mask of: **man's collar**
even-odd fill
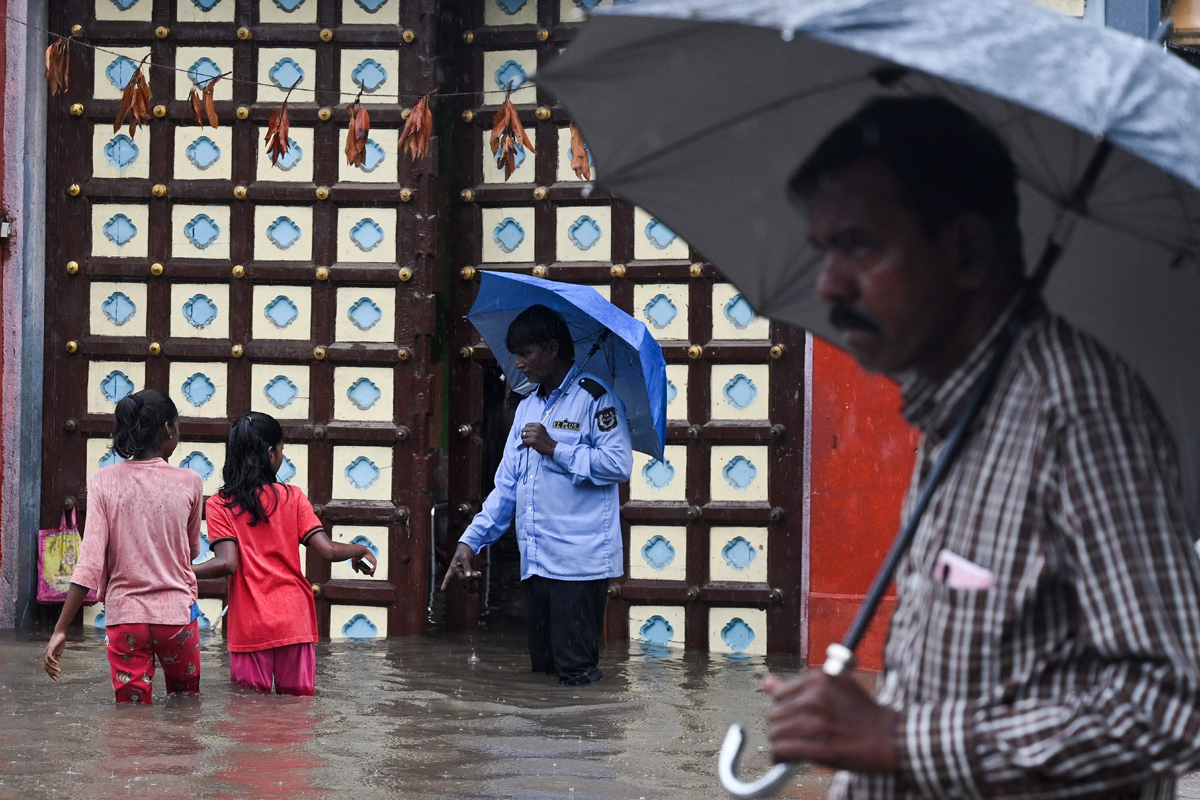
[[[912,374],[901,382],[901,394],[903,402],[902,414],[909,423],[926,434],[940,439],[949,434],[969,400],[973,388],[989,363],[996,341],[1014,313],[1022,295],[1018,293],[960,365],[945,379],[938,381]],[[1039,302],[1038,310],[1029,316],[1033,319],[1045,310]]]

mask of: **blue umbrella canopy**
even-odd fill
[[[667,378],[662,350],[645,325],[606,300],[593,287],[552,281],[517,274],[483,271],[478,295],[467,317],[477,329],[497,359],[513,391],[526,395],[533,388],[515,365],[515,358],[505,345],[508,328],[515,317],[534,304],[544,305],[562,314],[570,329],[576,346],[576,366],[569,379],[585,373],[594,375],[609,385],[626,406],[633,448],[661,460],[665,447]]]

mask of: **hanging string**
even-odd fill
[[[328,90],[295,86],[289,88],[255,80],[230,76],[228,80],[233,83],[263,87],[282,92],[292,91],[313,94],[315,104],[317,95],[336,95],[335,103],[340,104],[343,97],[354,97],[356,92],[344,92],[340,90]],[[71,35],[65,36],[27,22],[4,13],[5,19],[29,29],[37,31],[60,40],[69,41],[76,46],[85,47],[93,51],[119,57],[128,55],[88,43]],[[456,97],[476,97],[537,87],[533,79],[527,79],[516,89],[498,88],[494,90],[480,90],[460,92],[436,92],[439,98]],[[374,93],[367,95],[372,99],[380,98],[418,101],[427,94],[406,94]],[[186,74],[191,77],[190,70],[177,67],[167,67],[150,61],[146,66],[152,70],[162,70]],[[360,86],[358,94],[363,94]]]

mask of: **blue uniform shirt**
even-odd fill
[[[521,560],[521,580],[537,575],[560,580],[589,580],[622,576],[624,569],[618,485],[631,477],[632,448],[624,404],[600,380],[586,374],[544,397],[536,390],[519,403],[495,480],[495,487],[459,541],[476,551],[500,538],[514,519]],[[520,444],[521,429],[530,422],[542,423],[557,444],[551,458]]]

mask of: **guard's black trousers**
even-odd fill
[[[522,581],[525,587],[529,647],[533,671],[558,676],[564,685],[584,685],[600,680],[602,674],[598,666],[599,642],[603,629],[608,580],[565,581],[536,575]]]

